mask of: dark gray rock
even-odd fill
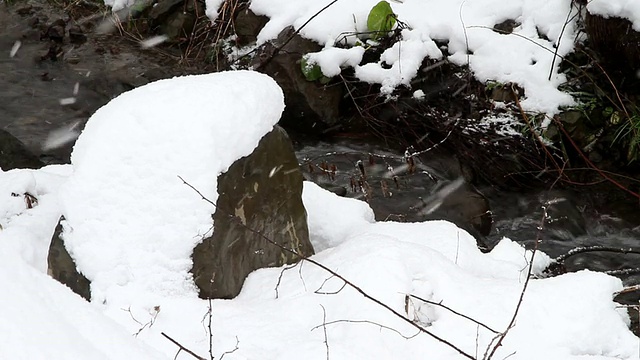
[[[5,130],[0,129],[0,168],[5,171],[17,168],[31,168],[36,169],[42,167],[43,165],[39,158],[29,151],[21,141]]]
[[[238,12],[236,16],[234,24],[237,37],[236,41],[238,46],[246,46],[252,43],[255,43],[258,35],[260,31],[269,20],[267,16],[258,16],[248,9],[245,9]]]
[[[148,18],[152,27],[160,29],[160,33],[167,36],[170,40],[177,40],[180,38],[188,38],[191,34],[194,28],[198,14],[204,14],[204,4],[200,1],[189,1],[185,4],[184,0],[162,0],[152,6],[148,14]],[[148,3],[152,3],[144,0],[144,4]]]
[[[237,160],[218,180],[218,193],[217,208],[214,216],[214,230],[212,236],[203,240],[194,250],[192,272],[202,298],[231,298],[237,296],[248,274],[259,268],[279,266],[298,261],[299,257],[283,250],[263,239],[262,234],[286,248],[291,249],[304,256],[313,255],[313,249],[309,240],[306,213],[301,198],[303,179],[290,141],[283,129],[278,126],[260,141],[258,146],[250,156]]]
[[[262,46],[251,64],[253,68],[270,76],[280,85],[284,93],[286,106],[280,124],[286,127],[307,133],[311,132],[316,134],[339,123],[339,106],[344,94],[344,86],[324,85],[317,81],[310,82],[306,80],[301,70],[300,60],[304,54],[321,51],[320,45],[297,35],[292,27],[287,27],[280,34],[277,39]]]
[[[62,216],[53,235],[48,254],[48,274],[61,283],[67,286],[74,292],[89,301],[91,297],[90,288],[90,282],[85,276],[78,272],[77,268],[74,261],[71,257],[64,245],[64,241],[61,236],[62,232],[62,226],[60,222],[65,219]]]

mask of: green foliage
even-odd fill
[[[372,32],[374,40],[384,37],[390,31],[396,23],[396,16],[393,12],[390,5],[386,0],[381,1],[372,8],[368,16],[367,23],[368,30]]]
[[[492,80],[490,80],[485,83],[485,90],[489,92],[495,89],[500,89],[504,87],[505,85],[504,83]]]
[[[387,1],[383,0],[376,4],[371,10],[368,16],[367,23],[368,29],[372,34],[372,39],[377,40],[383,38],[393,29],[397,22],[396,16],[393,12],[390,5]],[[307,54],[302,57],[300,63],[302,73],[307,81],[319,81],[324,84],[328,83],[331,79],[324,75],[319,65],[309,61],[309,55]],[[363,46],[367,50],[372,47],[366,45],[366,42],[359,39],[355,40],[355,46]]]
[[[612,143],[621,142],[627,146],[627,155],[626,155],[628,163],[631,163],[638,160],[640,155],[640,112],[635,112],[628,117],[619,127],[616,132]],[[613,118],[617,112],[614,112]]]
[[[308,55],[304,55],[300,61],[302,73],[307,81],[314,81],[322,79],[324,76],[319,65],[314,63],[309,63]]]

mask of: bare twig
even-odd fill
[[[409,294],[409,296],[416,299],[431,305],[441,307],[457,315],[473,322],[496,334],[497,334],[501,333],[480,322],[468,316],[458,312],[445,305],[440,302],[435,302],[428,300],[422,298],[412,294]]]
[[[570,4],[570,8],[565,21],[562,28],[557,41],[556,44],[554,54],[550,68],[549,76],[548,77],[548,81],[551,81],[556,60],[562,38],[566,29],[566,26],[570,23],[573,18],[571,15],[573,11],[574,7],[574,1],[572,0]]]
[[[510,321],[504,332],[497,335],[495,345],[491,348],[494,340],[491,341],[487,350],[492,349],[489,353],[485,352],[484,359],[488,360],[491,359],[506,337],[511,329],[514,325],[521,306],[530,280],[532,276],[534,260],[540,243],[540,233],[542,232],[547,214],[546,207],[542,206],[543,212],[541,220],[541,224],[538,230],[538,234],[531,255],[531,257],[528,263],[527,275],[515,309]]]
[[[328,322],[323,322],[323,324],[315,326],[310,330],[312,331],[321,327],[326,327],[326,325],[330,325],[340,323],[368,324],[375,325],[381,328],[394,332],[405,339],[412,339],[418,335],[423,331],[419,330],[415,335],[408,336],[403,334],[399,331],[393,328],[368,320],[357,320],[339,319],[341,320],[336,320]]]
[[[222,360],[226,355],[231,354],[238,350],[239,348],[239,340],[237,336],[236,337],[236,343],[234,349],[230,350],[225,352],[221,355],[220,360]]]
[[[299,264],[291,264],[291,265],[283,267],[283,268],[279,275],[277,283],[274,290],[275,290],[275,297],[276,299],[279,298],[279,290],[278,290],[283,276],[285,271],[289,270],[297,266]]]
[[[632,268],[628,269],[624,269],[612,270],[604,271],[604,273],[613,276],[628,276],[638,274],[640,274],[640,268]]]
[[[299,34],[301,30],[305,27],[315,18],[319,15],[338,1],[339,0],[334,0],[328,4],[321,9],[313,15],[304,23],[288,38],[281,45],[274,49],[270,57],[261,63],[255,70],[259,70],[265,66],[285,47],[295,36]]]
[[[331,276],[323,281],[323,282],[318,289],[314,291],[315,294],[326,295],[333,295],[337,294],[343,290],[346,286],[346,282],[343,283],[341,287],[337,290],[333,291],[321,291],[326,283],[333,278],[335,276]]]
[[[619,291],[614,293],[614,297],[619,295],[622,294],[633,292],[640,291],[640,285],[633,285],[635,286],[630,286],[626,287]],[[636,306],[638,305],[633,305]]]
[[[602,246],[598,245],[596,246],[580,247],[572,249],[566,253],[555,258],[554,261],[556,263],[562,263],[569,258],[578,254],[590,252],[611,252],[625,254],[640,254],[640,249],[626,248],[622,248],[607,246]]]
[[[268,243],[305,261],[307,261],[345,282],[345,284],[357,292],[370,301],[390,312],[406,323],[433,338],[439,341],[453,349],[466,358],[474,360],[476,359],[449,341],[429,331],[425,328],[404,317],[402,314],[380,300],[370,295],[361,288],[348,280],[327,266],[309,257],[299,253],[296,250],[288,248],[278,243],[266,236],[262,233],[247,226],[238,220],[238,225],[243,227],[247,230],[258,236]],[[182,182],[193,190],[205,201],[217,208],[216,204],[207,198],[197,189],[192,185],[185,181],[182,177],[177,176]],[[231,214],[226,214],[233,219],[237,219],[237,217]]]
[[[186,352],[195,358],[199,360],[207,360],[207,359],[198,355],[181,344],[163,332],[161,332],[162,337],[163,336],[173,343],[177,346],[179,347],[179,349],[178,354],[181,350]]]
[[[323,322],[322,324],[324,336],[324,342],[326,349],[326,359],[329,360],[330,356],[330,350],[328,342],[327,330],[326,325],[326,311],[325,307],[321,304],[320,305],[323,311]]]

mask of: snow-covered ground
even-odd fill
[[[165,333],[204,358],[249,359],[440,359],[484,358],[499,332],[505,331],[514,313],[525,282],[532,253],[506,238],[489,254],[480,253],[472,236],[445,221],[414,223],[375,222],[368,204],[352,199],[340,198],[309,182],[304,185],[303,200],[308,213],[311,240],[318,253],[312,258],[350,281],[358,290],[307,261],[290,268],[262,269],[250,274],[240,295],[232,300],[199,300],[189,274],[191,249],[211,227],[211,207],[180,181],[180,176],[215,201],[216,178],[236,159],[251,152],[278,119],[284,107],[281,89],[267,76],[250,72],[228,72],[159,81],[123,94],[95,113],[77,142],[70,165],[0,172],[0,331],[0,359],[173,359],[192,359],[160,334]],[[603,274],[584,271],[546,279],[531,279],[514,325],[492,358],[498,359],[638,359],[640,342],[628,329],[628,315],[611,300],[622,287],[620,280]],[[66,217],[64,237],[79,268],[92,282],[93,299],[90,304],[46,275],[46,256],[51,236],[61,213]],[[538,274],[550,260],[544,253],[536,253],[532,273]],[[22,194],[33,194],[39,201],[30,209]]]

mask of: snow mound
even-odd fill
[[[162,354],[138,341],[125,332],[121,327],[67,288],[44,274],[33,269],[12,252],[0,251],[0,286],[3,290],[3,294],[0,298],[0,331],[3,335],[0,345],[0,359],[44,359],[57,360],[80,359],[109,360],[136,359],[164,359]]]
[[[571,0],[479,0],[475,1],[457,0],[407,0],[390,2],[393,11],[406,28],[402,30],[402,40],[384,52],[378,62],[353,66],[357,77],[363,81],[382,85],[381,93],[390,94],[399,86],[409,87],[425,57],[438,60],[444,56],[437,44],[447,43],[448,60],[459,65],[468,65],[478,80],[517,84],[525,89],[525,99],[520,103],[525,110],[553,114],[557,113],[560,107],[574,104],[571,96],[557,89],[565,80],[565,76],[558,73],[561,57],[572,51],[577,34],[577,28]],[[300,30],[302,36],[327,46],[321,52],[327,54],[311,56],[329,76],[335,73],[338,65],[359,64],[362,58],[361,51],[338,52],[332,46],[338,43],[347,43],[354,47],[359,39],[354,35],[367,33],[367,19],[369,12],[379,0],[355,0],[334,2],[321,13],[317,13],[331,1],[299,0],[294,2],[279,0],[253,0],[249,8],[258,15],[267,15],[270,19],[258,36],[258,45],[274,38],[286,27],[291,25]],[[493,31],[494,26],[508,20],[513,20],[516,25],[510,34]],[[625,14],[636,10],[637,0],[627,0]],[[219,6],[219,1],[209,1],[208,6]],[[619,0],[613,3],[624,3]]]

